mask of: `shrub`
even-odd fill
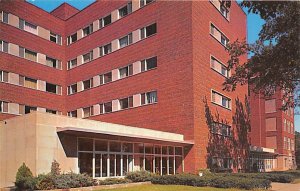
[[[132,181],[133,182],[140,182],[151,181],[155,176],[159,176],[154,174],[153,174],[147,171],[136,171],[134,172],[129,172],[126,176],[126,178]]]
[[[207,174],[201,177],[191,174],[179,174],[177,175],[171,175],[157,176],[153,178],[152,178],[151,182],[154,184],[158,184],[171,185],[169,184],[182,185],[195,186],[200,187],[205,186],[209,186],[221,188],[228,188],[249,189],[254,189],[258,188],[265,189],[270,188],[271,181],[263,179],[249,179],[242,177],[228,176],[226,177],[221,175],[215,174]]]
[[[37,183],[36,188],[39,190],[48,190],[55,189],[55,186],[53,178],[51,174],[46,174],[48,175],[39,175],[37,178]]]
[[[16,175],[16,180],[15,184],[17,188],[17,189],[22,190],[33,190],[35,189],[36,181],[30,169],[23,163],[19,168]]]
[[[63,174],[57,176],[53,176],[53,180],[54,182],[55,188],[62,189],[71,188],[84,187],[96,185],[96,181],[91,177],[85,174],[80,174],[72,173],[73,172],[69,173]]]
[[[231,176],[238,177],[242,177],[252,179],[250,178],[261,179],[265,179],[269,180],[273,182],[288,183],[292,182],[295,178],[294,176],[288,173],[284,172],[281,173],[277,172],[270,172],[266,173],[242,173],[230,174]],[[219,174],[222,176],[228,176],[228,174]]]
[[[51,174],[54,175],[60,175],[61,171],[59,163],[55,160],[54,160],[51,165]]]
[[[98,183],[100,185],[107,185],[120,184],[131,183],[132,181],[128,179],[114,178],[108,178],[104,180],[99,180]]]

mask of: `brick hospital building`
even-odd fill
[[[267,170],[280,169],[275,164],[277,153],[276,149],[263,142],[249,151],[251,138],[247,132],[250,126],[250,116],[245,103],[249,99],[247,86],[240,87],[234,92],[223,91],[222,82],[232,74],[226,67],[228,56],[226,46],[228,42],[246,38],[246,15],[236,2],[208,1],[163,1],[143,0],[121,1],[103,1],[99,0],[80,11],[65,2],[49,13],[25,1],[0,1],[0,8],[0,174],[0,187],[13,185],[17,169],[24,161],[35,175],[49,172],[53,159],[60,163],[63,172],[71,170],[78,173],[87,173],[94,178],[121,177],[134,170],[146,170],[160,174],[173,174],[183,172],[196,172],[202,168],[213,168],[231,169],[235,172],[249,170],[249,158],[261,169],[266,170],[266,161],[273,164]],[[286,135],[291,141],[293,135]]]

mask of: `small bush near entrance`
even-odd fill
[[[34,178],[32,173],[30,169],[23,163],[19,169],[18,170],[16,176],[16,180],[15,184],[18,190],[33,190],[35,188],[36,182],[35,178]]]

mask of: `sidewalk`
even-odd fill
[[[300,191],[300,184],[296,184],[284,183],[271,183],[272,187],[272,189],[270,190],[275,191]]]

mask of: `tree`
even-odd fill
[[[296,130],[295,135],[295,151],[296,161],[297,169],[300,169],[300,132],[297,132]]]
[[[264,93],[265,96],[270,96],[275,88],[279,88],[280,90],[284,90],[284,94],[282,98],[286,101],[283,107],[285,109],[291,106],[300,105],[300,92],[299,88],[300,82],[300,65],[299,61],[300,55],[300,1],[290,1],[286,2],[282,1],[244,1],[240,3],[242,7],[247,8],[249,13],[251,12],[260,15],[265,22],[259,34],[259,38],[255,44],[248,44],[244,41],[238,39],[229,45],[228,50],[230,57],[228,64],[228,69],[234,69],[233,75],[224,82],[224,89],[231,91],[234,91],[237,85],[241,85],[248,84],[257,93]],[[239,57],[250,52],[253,56],[245,62],[247,63],[241,63]],[[294,99],[294,93],[298,96]]]

